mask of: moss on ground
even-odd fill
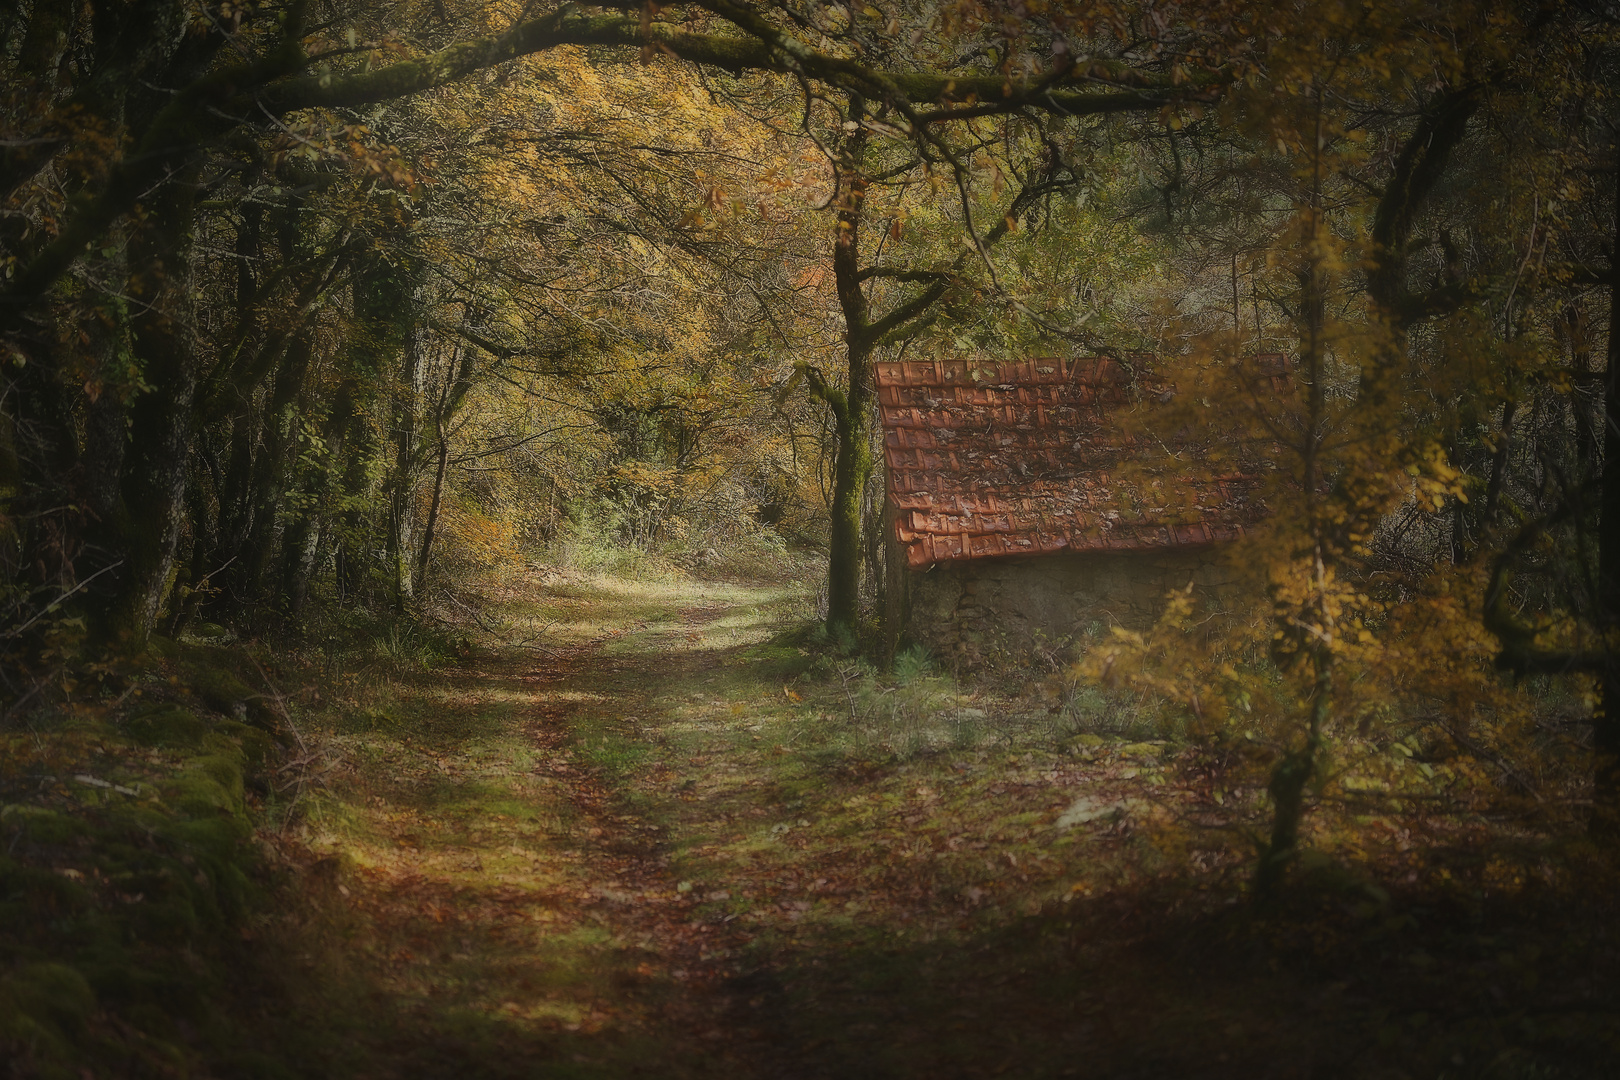
[[[238,1018],[242,937],[270,882],[253,834],[258,820],[250,803],[249,785],[266,789],[277,751],[267,732],[233,718],[243,697],[238,679],[219,668],[219,656],[165,643],[148,661],[125,665],[123,702],[67,705],[32,715],[25,730],[0,732],[0,1042],[14,1076],[179,1075],[238,1059],[243,1052]],[[188,679],[203,671],[222,672],[207,687]]]

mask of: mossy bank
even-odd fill
[[[246,656],[160,641],[145,657],[106,665],[60,704],[34,712],[0,730],[0,1052],[11,1076],[191,1075],[221,1067],[240,1075],[277,1075],[268,1060],[258,1064],[234,1021],[242,997],[251,993],[243,948],[275,878],[255,833],[277,801],[276,775],[288,762],[288,725],[244,679]]]

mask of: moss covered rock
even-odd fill
[[[252,773],[264,769],[269,763],[275,750],[275,742],[265,731],[242,722],[231,720],[223,720],[214,725],[214,732],[232,741],[240,754],[245,772]]]
[[[254,690],[221,658],[209,655],[213,650],[200,650],[185,667],[185,681],[207,706],[227,717],[250,724],[274,736],[282,735],[284,726],[281,716],[267,702],[264,695]]]
[[[198,747],[209,730],[209,725],[192,711],[175,704],[167,703],[142,710],[131,716],[125,724],[126,734],[142,745],[175,749],[193,748]]]
[[[192,759],[170,785],[167,801],[191,817],[207,817],[221,814],[240,815],[245,813],[243,776],[239,757],[217,754]]]
[[[232,1019],[222,1007],[237,959],[238,935],[265,880],[246,794],[249,784],[264,777],[275,760],[274,714],[231,666],[252,662],[217,651],[164,642],[154,674],[175,689],[159,691],[179,699],[156,702],[120,718],[115,707],[52,716],[62,746],[72,751],[35,768],[46,781],[13,789],[15,802],[0,805],[0,1075],[73,1078],[85,1075],[196,1075],[202,1060],[216,1060],[231,1047]],[[37,753],[34,739],[0,731],[0,758],[15,741],[19,752]]]

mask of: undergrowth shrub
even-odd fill
[[[904,760],[931,753],[976,748],[998,740],[997,727],[975,696],[950,675],[941,671],[925,648],[913,645],[898,652],[892,670],[886,674],[864,657],[853,655],[853,642],[828,635],[820,623],[803,633],[802,640],[818,653],[805,670],[804,678],[821,686],[829,708],[807,719],[807,741],[825,755],[860,758],[880,757]]]
[[[561,526],[545,552],[549,560],[565,567],[586,572],[637,579],[678,576],[683,572],[677,565],[641,544],[625,542],[621,535],[621,521],[618,513],[609,507],[595,506],[578,511]]]
[[[897,683],[902,686],[908,685],[914,681],[938,673],[932,656],[927,648],[919,644],[912,644],[898,651],[894,659],[893,674]]]
[[[456,645],[445,630],[418,623],[410,622],[389,622],[369,641],[369,648],[376,662],[394,673],[424,672],[451,662],[456,656]]]
[[[1183,733],[1174,713],[1166,710],[1161,702],[1147,695],[1106,689],[1090,684],[1081,683],[1069,687],[1059,707],[1059,725],[1071,735],[1087,734],[1134,740],[1175,736]]]

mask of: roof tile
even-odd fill
[[[1150,356],[1135,353],[1125,358],[1040,358],[1001,364],[964,360],[886,362],[876,365],[889,498],[896,509],[896,535],[911,565],[1062,551],[1161,549],[1234,539],[1263,514],[1253,474],[1211,471],[1202,461],[1212,436],[1181,432],[1163,439],[1138,437],[1122,429],[1114,411],[1139,402]],[[1287,378],[1284,360],[1268,357],[1278,374],[1265,369],[1274,384]],[[1154,396],[1172,388],[1151,385]]]

